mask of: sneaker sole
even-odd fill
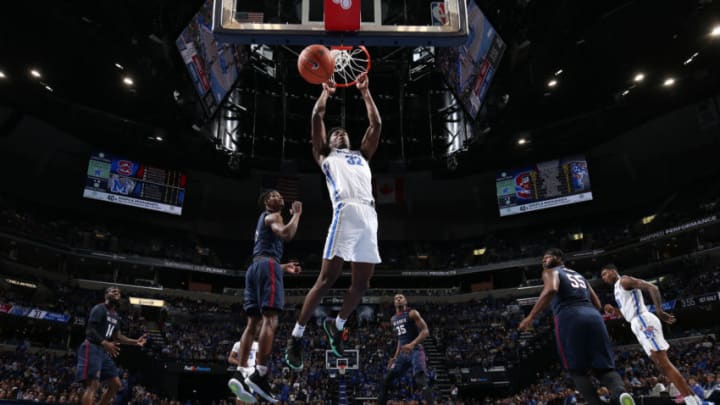
[[[342,354],[340,354],[334,344],[335,340],[332,335],[328,330],[326,326],[327,322],[323,322],[323,328],[329,340],[330,346],[333,353],[338,357],[342,357]]]
[[[284,357],[286,365],[287,365],[292,369],[296,371],[299,371],[303,369],[304,365],[304,364],[301,363],[298,367],[290,362],[287,352],[287,349]]]
[[[621,405],[635,405],[635,403],[634,399],[630,394],[626,393],[622,393],[619,398],[619,401]]]
[[[242,387],[242,383],[236,379],[232,378],[228,383],[228,386],[235,396],[239,400],[243,402],[252,404],[257,403],[256,398],[252,394],[248,392]],[[234,380],[237,384],[232,384]]]
[[[271,403],[275,403],[280,402],[265,392],[257,385],[248,378],[248,379],[245,380],[245,383],[252,388],[254,392],[261,396],[266,400]]]

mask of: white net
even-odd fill
[[[332,49],[331,52],[335,61],[335,69],[333,79],[338,87],[345,87],[353,85],[359,76],[369,70],[370,66],[370,59],[369,54],[363,46],[350,49]]]

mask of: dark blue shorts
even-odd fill
[[[583,371],[591,369],[615,369],[614,358],[607,330],[601,315],[594,307],[578,307],[564,310],[555,317],[555,329],[557,348],[562,363],[565,368],[571,370]]]
[[[108,352],[100,345],[93,344],[85,340],[78,349],[77,355],[78,363],[77,361],[76,381],[84,381],[88,379],[94,379],[102,381],[119,376],[118,370],[114,362]]]
[[[263,311],[269,309],[282,310],[284,306],[284,296],[283,273],[281,265],[271,258],[267,258],[256,261],[250,265],[246,273],[245,280],[244,303],[243,307],[246,313],[251,316],[260,316]]]
[[[418,344],[411,353],[407,354],[401,352],[396,359],[390,371],[390,373],[398,375],[404,375],[411,367],[412,371],[412,375],[414,376],[420,373],[427,373],[426,362],[426,358],[423,346]]]

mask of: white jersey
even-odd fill
[[[321,166],[326,178],[327,187],[334,206],[342,202],[350,202],[354,201],[370,205],[374,205],[372,190],[372,177],[368,161],[363,156],[361,152],[347,149],[334,149],[325,158]]]
[[[648,356],[657,351],[666,351],[670,347],[668,343],[664,338],[661,321],[655,315],[649,312],[644,302],[641,290],[637,289],[625,290],[618,279],[614,286],[614,295],[620,311],[625,319],[630,323],[631,329]]]
[[[258,341],[253,341],[248,358],[248,368],[254,368],[256,364],[256,356],[258,349]],[[240,345],[240,341],[236,341],[231,351],[231,353],[239,354]],[[238,364],[237,370],[242,371],[245,369]]]
[[[625,290],[620,283],[622,277],[621,275],[614,286],[614,296],[619,309],[626,321],[630,322],[637,316],[649,312],[644,302],[642,293],[639,289]]]

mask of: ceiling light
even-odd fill
[[[156,136],[155,139],[156,140],[159,142],[162,142],[163,141],[163,137],[161,136]]]
[[[43,86],[45,87],[45,89],[51,92],[55,91],[48,85]]]
[[[715,37],[719,37],[720,35],[720,25],[716,25],[712,30],[710,34],[711,36]]]
[[[631,91],[627,89],[625,90],[621,93],[623,95],[621,96],[625,96],[629,94],[630,92]]]
[[[671,77],[669,77],[663,82],[663,86],[668,87],[670,87],[674,85],[675,83],[675,79]]]
[[[123,79],[123,83],[128,86],[130,86],[134,85],[134,81],[129,76],[125,76]]]
[[[4,72],[0,71],[0,79],[2,79],[6,78],[6,74],[5,76]]]
[[[634,76],[633,80],[634,82],[639,83],[643,81],[645,77],[646,76],[642,73],[638,73]]]
[[[117,63],[116,62],[114,66],[119,69],[121,70],[125,69],[124,68],[121,64]]]
[[[642,224],[646,225],[651,223],[656,217],[657,216],[653,214],[642,218],[641,220]]]
[[[547,85],[549,86],[547,87],[551,87],[551,88],[556,86],[557,85],[557,81],[553,79],[554,80],[550,80]]]
[[[697,52],[694,53],[694,54],[685,61],[684,61],[683,65],[687,66],[689,64],[700,54]]]
[[[557,76],[561,75],[563,72],[563,70],[562,69],[558,69],[555,73],[554,75]]]
[[[527,140],[524,138],[519,138],[517,142],[518,145],[523,145],[527,143]]]
[[[30,69],[30,73],[33,77],[37,78],[40,78],[41,76],[40,72],[38,70],[34,69],[32,69],[31,71]]]

